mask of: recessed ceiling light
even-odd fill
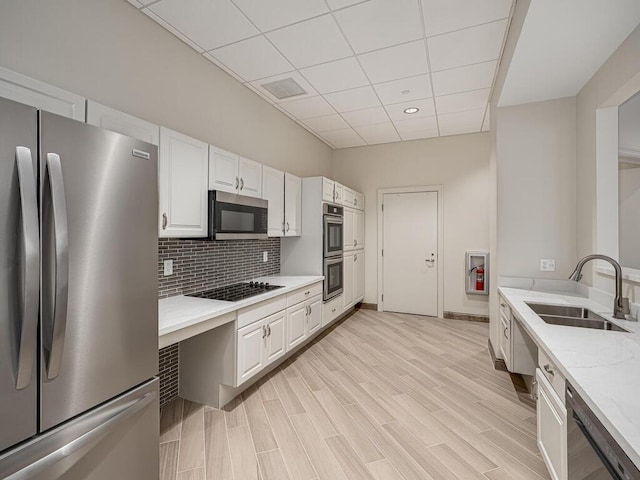
[[[404,108],[404,113],[409,114],[414,114],[418,112],[419,110],[419,108],[415,107],[410,107],[405,109]]]

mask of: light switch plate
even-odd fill
[[[263,262],[267,262],[268,260],[268,253],[269,252],[265,251],[263,253]]]
[[[164,276],[168,276],[173,275],[173,260],[166,260],[163,262],[164,272]]]
[[[551,272],[555,271],[555,259],[540,259],[540,271],[546,271]]]

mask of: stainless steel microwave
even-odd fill
[[[209,191],[208,202],[208,238],[216,240],[252,239],[267,239],[267,221],[268,201],[262,199],[218,191]]]

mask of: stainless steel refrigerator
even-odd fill
[[[158,368],[157,287],[157,147],[134,139],[0,98],[0,479],[77,480],[158,479],[158,381],[154,377]]]

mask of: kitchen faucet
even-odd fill
[[[625,315],[630,313],[629,304],[629,298],[622,298],[622,270],[620,264],[612,258],[605,255],[597,254],[592,254],[586,256],[579,261],[569,279],[578,282],[583,276],[581,272],[584,264],[591,260],[599,259],[609,262],[613,267],[615,271],[615,297],[614,302],[613,317],[617,319],[626,319]]]

